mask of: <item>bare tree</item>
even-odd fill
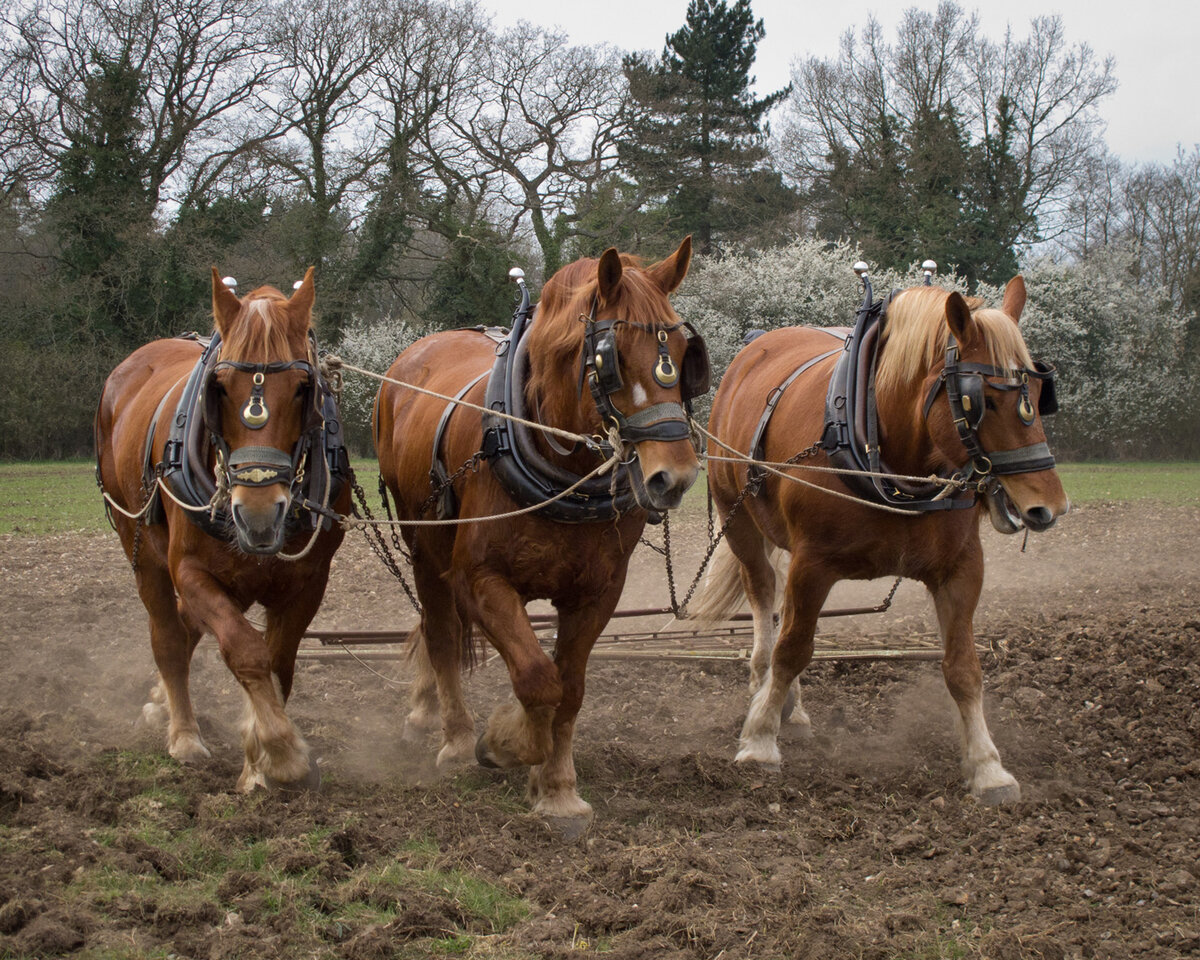
[[[19,145],[18,161],[34,189],[44,193],[76,131],[89,122],[89,81],[99,61],[122,63],[138,79],[139,97],[136,107],[137,145],[144,165],[146,193],[157,202],[165,199],[172,184],[179,199],[195,195],[230,158],[245,150],[247,138],[270,136],[269,131],[249,131],[245,122],[231,123],[236,112],[250,105],[276,67],[258,23],[258,0],[116,0],[33,0],[12,9],[0,19],[5,35],[0,57],[6,104],[13,108],[4,125],[5,146]]]
[[[1019,185],[1028,222],[1022,227],[1027,239],[1035,239],[1029,232],[1036,225],[1038,239],[1052,238],[1070,225],[1067,209],[1073,194],[1072,188],[1102,143],[1103,123],[1096,108],[1117,89],[1112,56],[1100,59],[1086,43],[1069,44],[1060,15],[1033,18],[1027,39],[1017,41],[1009,28],[1001,44],[982,41],[976,58],[966,64],[972,76],[973,105],[981,143],[1011,143],[1010,151],[1020,170]],[[998,136],[997,126],[1007,124],[1011,129],[1011,138]]]
[[[495,209],[503,214],[514,234],[527,222],[541,251],[547,274],[561,265],[565,244],[576,235],[581,203],[617,164],[617,146],[629,127],[630,113],[618,52],[602,46],[571,46],[565,36],[524,23],[495,39],[486,52],[482,81],[444,117],[449,127],[473,156],[464,153],[476,182],[485,181],[496,191],[491,199]]]
[[[992,194],[991,206],[1002,200],[1004,229],[1012,242],[1028,243],[1056,235],[1070,223],[1067,209],[1080,174],[1095,154],[1103,128],[1096,107],[1116,89],[1112,58],[1099,59],[1086,44],[1069,44],[1060,17],[1035,17],[1027,37],[1017,40],[1010,29],[999,44],[979,36],[977,20],[952,2],[941,2],[934,15],[911,8],[902,19],[895,44],[885,43],[878,22],[871,18],[858,36],[848,31],[835,60],[808,59],[793,67],[793,94],[785,109],[777,149],[783,169],[812,194],[828,189],[832,174],[856,162],[872,168],[894,165],[902,176],[907,150],[904,140],[926,116],[942,117],[963,137],[980,180],[975,194]]]
[[[1174,304],[1183,310],[1200,314],[1200,145],[1194,145],[1189,153],[1180,148],[1175,159],[1170,165],[1151,164],[1131,172],[1123,187],[1127,237],[1139,255],[1142,266],[1151,281],[1166,288]]]

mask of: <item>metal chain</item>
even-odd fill
[[[681,604],[676,602],[672,559],[669,548],[669,528],[664,527],[664,538],[667,546],[666,563],[672,610],[676,617],[682,619],[686,616],[686,609],[696,590],[716,549],[723,538],[730,523],[742,506],[747,496],[757,492],[763,478],[749,478],[733,503],[719,531],[713,536],[713,523],[710,507],[709,526],[709,547]],[[822,444],[818,441],[785,461],[791,465],[814,455],[822,449]]]
[[[430,494],[422,504],[417,512],[417,516],[423,516],[427,510],[436,503],[443,490],[448,487],[452,488],[455,482],[469,471],[477,471],[480,464],[484,458],[482,451],[477,451],[452,474],[435,486]]]
[[[391,553],[379,527],[373,524],[361,528],[367,544],[388,570],[400,583],[414,608],[418,613],[422,612],[421,604],[408,583],[395,558]],[[374,520],[363,490],[357,479],[355,472],[350,468],[350,484],[359,504],[352,503],[351,506],[353,515],[360,518],[359,505],[369,522]]]

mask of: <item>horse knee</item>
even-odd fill
[[[549,659],[541,655],[537,660],[515,672],[512,677],[513,692],[517,699],[528,710],[543,707],[556,707],[562,702],[564,695],[564,687],[557,669]]]

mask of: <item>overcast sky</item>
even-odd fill
[[[1187,150],[1200,142],[1200,69],[1195,62],[1200,41],[1200,6],[1192,0],[1148,0],[1119,4],[1111,0],[1010,0],[978,6],[961,1],[965,10],[978,10],[984,35],[998,41],[1010,23],[1017,38],[1026,37],[1031,17],[1058,12],[1062,17],[1069,42],[1087,42],[1100,57],[1110,54],[1115,58],[1119,89],[1103,106],[1109,148],[1126,162],[1171,161],[1179,143]],[[859,27],[873,12],[892,40],[901,11],[913,6],[933,10],[935,0],[820,3],[809,0],[752,0],[752,10],[765,21],[766,35],[760,45],[754,70],[760,95],[787,85],[793,59],[814,56],[829,58],[837,54],[839,39],[848,27]],[[684,25],[689,0],[482,0],[483,6],[495,13],[497,27],[509,26],[522,19],[544,26],[560,26],[576,43],[610,43],[623,49],[661,52],[666,35]]]

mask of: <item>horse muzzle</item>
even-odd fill
[[[678,508],[685,493],[695,481],[698,475],[698,465],[683,470],[673,469],[659,469],[644,480],[644,487],[647,498],[654,509],[662,511]]]
[[[285,542],[285,523],[294,471],[291,457],[272,447],[244,447],[230,453],[228,463],[228,480],[231,491],[230,512],[240,549],[249,554],[270,555],[280,552]]]
[[[1013,534],[1024,528],[1034,532],[1043,532],[1053,526],[1059,516],[1069,512],[1069,503],[1064,503],[1062,509],[1056,510],[1050,506],[1038,503],[1025,507],[1019,507],[1002,485],[997,481],[991,485],[984,495],[992,524],[997,531],[1004,534]]]
[[[285,541],[285,522],[288,499],[284,497],[275,500],[264,507],[253,506],[238,502],[231,503],[230,512],[237,537],[237,545],[245,554],[272,555],[281,551]]]

